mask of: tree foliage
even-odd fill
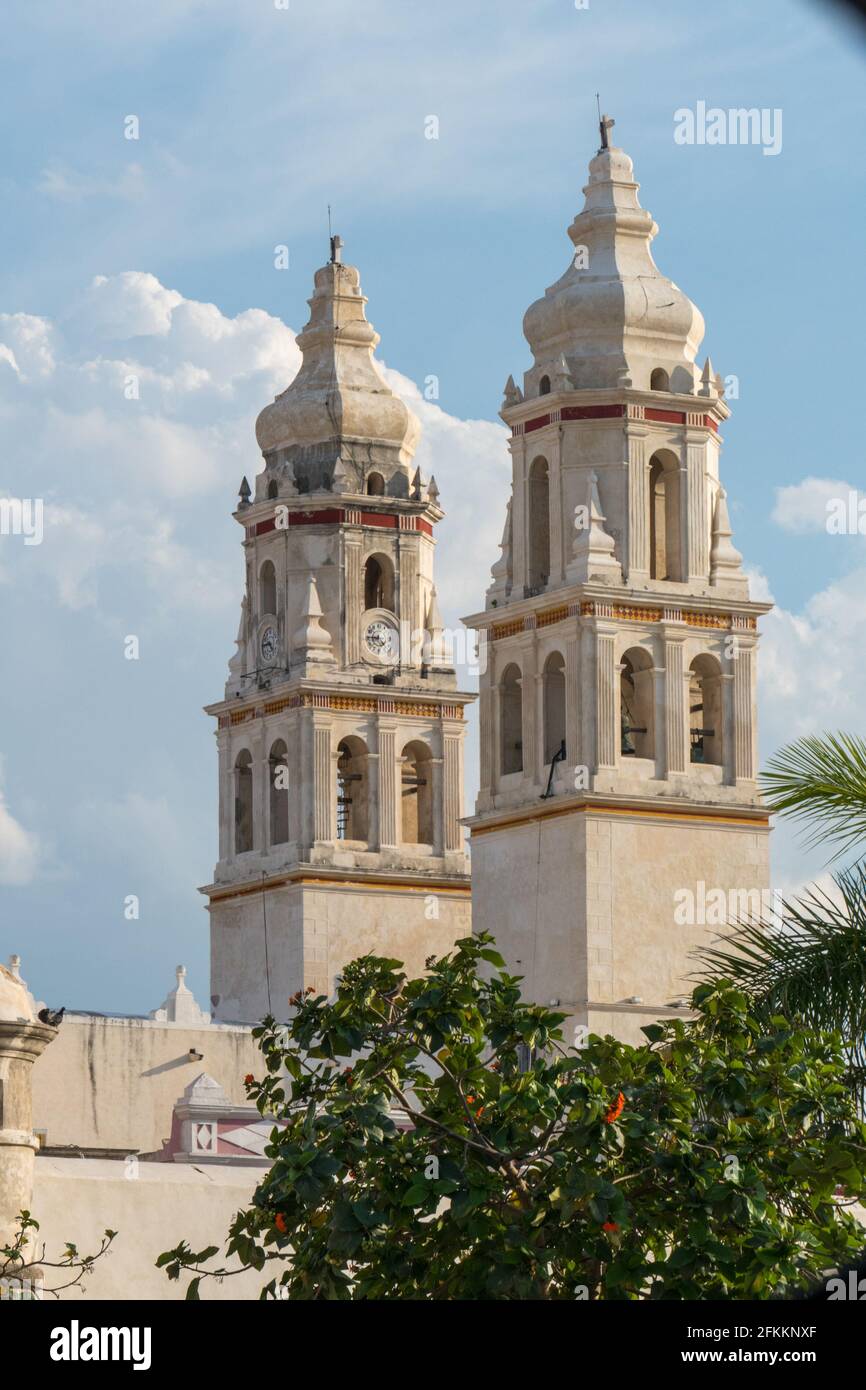
[[[518,978],[508,975],[488,936],[463,939],[422,978],[407,980],[398,961],[367,956],[347,967],[334,1000],[304,994],[286,1027],[269,1018],[257,1031],[266,1074],[247,1085],[262,1114],[276,1120],[269,1150],[272,1167],[230,1229],[227,1254],[269,1276],[261,1295],[296,1299],[636,1299],[765,1298],[803,1285],[816,1272],[855,1255],[863,1235],[835,1191],[859,1198],[866,1187],[866,1132],[845,1084],[841,1039],[751,1016],[747,997],[722,980],[694,992],[695,1020],[652,1024],[641,1047],[591,1035],[578,1049],[564,1045],[563,1014],[521,1001]],[[215,1248],[195,1253],[184,1242],[159,1258],[171,1278],[194,1274],[187,1297],[197,1298],[201,1278],[233,1271],[209,1266]]]

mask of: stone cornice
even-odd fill
[[[747,632],[757,630],[757,618],[771,611],[773,605],[765,602],[695,594],[685,584],[675,593],[589,583],[579,585],[568,585],[465,617],[461,620],[469,629],[486,629],[491,640],[545,627],[570,617],[597,617],[621,621],[681,623],[688,627]]]
[[[528,435],[547,426],[586,420],[618,419],[628,423],[645,422],[675,423],[687,428],[709,428],[715,431],[730,415],[730,409],[722,398],[617,388],[601,390],[570,390],[527,399],[500,411],[501,418],[512,429],[512,436]],[[707,423],[700,423],[706,415]]]
[[[221,729],[245,723],[290,709],[313,708],[337,713],[347,711],[397,717],[440,718],[462,722],[464,706],[478,698],[475,692],[444,692],[403,689],[399,687],[352,686],[333,682],[316,682],[300,679],[287,682],[275,691],[264,692],[257,690],[245,698],[226,699],[204,707],[207,714],[217,717]]]

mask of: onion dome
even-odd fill
[[[631,158],[621,149],[604,145],[590,163],[583,210],[575,218],[568,232],[575,249],[569,269],[525,313],[523,328],[536,362],[526,377],[527,397],[563,388],[554,383],[564,381],[563,363],[575,389],[601,389],[630,386],[640,390],[663,389],[690,394],[696,389],[695,357],[704,333],[703,316],[686,295],[656,268],[649,244],[659,230],[650,213],[640,207]]]
[[[301,491],[332,487],[363,491],[365,479],[371,468],[382,473],[387,485],[397,473],[406,477],[421,429],[416,417],[390,389],[372,358],[380,337],[365,316],[366,297],[361,292],[359,270],[340,261],[340,238],[332,238],[332,260],[315,273],[310,319],[296,340],[304,359],[295,379],[258,417],[255,436],[269,466],[278,471],[288,464]]]

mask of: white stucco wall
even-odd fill
[[[46,1260],[58,1257],[67,1241],[76,1244],[83,1255],[96,1252],[106,1227],[118,1233],[109,1253],[99,1260],[85,1282],[87,1300],[160,1300],[183,1299],[188,1279],[173,1282],[154,1265],[159,1254],[186,1239],[193,1250],[223,1243],[234,1213],[246,1205],[264,1170],[229,1166],[138,1163],[136,1177],[125,1177],[129,1166],[119,1161],[38,1156],[35,1167],[33,1214],[40,1223],[39,1239],[46,1244]],[[202,1299],[254,1299],[271,1276],[267,1273],[242,1273],[220,1282],[204,1280],[200,1290]],[[45,1270],[45,1288],[63,1281],[62,1271]],[[82,1301],[81,1289],[72,1289],[60,1297]]]

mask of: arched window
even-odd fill
[[[273,479],[269,481],[267,488],[267,498],[270,500],[277,498],[279,490],[277,481]]]
[[[353,736],[341,741],[338,747],[337,778],[337,840],[366,842],[368,838],[368,789],[367,748],[361,739]]]
[[[235,784],[235,854],[250,852],[253,847],[253,790],[252,759],[248,750],[241,750],[237,755],[234,772]]]
[[[702,654],[693,660],[690,667],[689,706],[691,762],[722,766],[724,751],[724,732],[723,685],[720,663],[710,654]]]
[[[289,818],[289,787],[287,756],[287,748],[284,740],[279,740],[272,745],[269,757],[269,793],[270,845],[285,844],[289,838],[288,822]]]
[[[367,558],[364,573],[364,599],[365,609],[382,608],[390,611],[394,611],[394,571],[392,563],[386,555],[377,555]]]
[[[529,587],[533,590],[543,588],[548,582],[550,567],[549,481],[549,473],[547,459],[538,456],[531,465],[528,484]]]
[[[621,755],[652,759],[655,753],[654,727],[655,719],[654,715],[655,695],[652,670],[653,663],[650,654],[642,648],[632,648],[623,655],[620,679],[620,709]]]
[[[549,376],[545,375],[541,377],[539,384],[539,394],[544,395],[549,394],[551,390],[551,384]]]
[[[549,765],[559,752],[565,740],[565,677],[564,660],[560,653],[552,652],[544,663],[543,674],[544,763]]]
[[[502,776],[521,771],[523,767],[522,698],[520,668],[512,663],[504,671],[501,682],[500,727],[501,748],[500,753],[500,764]]]
[[[259,576],[259,616],[276,615],[276,576],[273,561],[267,560],[262,564]]]
[[[680,521],[679,464],[675,456],[665,451],[655,454],[649,462],[650,577],[659,580],[680,580],[682,576],[682,558]]]
[[[652,371],[650,381],[650,389],[654,391],[659,391],[668,392],[670,388],[669,376],[666,370],[662,368],[657,368]]]
[[[401,780],[401,841],[407,844],[433,845],[433,800],[431,751],[422,741],[413,741],[403,750]]]
[[[383,476],[377,472],[372,472],[368,477],[366,490],[368,495],[377,496],[383,496],[385,493],[385,485]]]

